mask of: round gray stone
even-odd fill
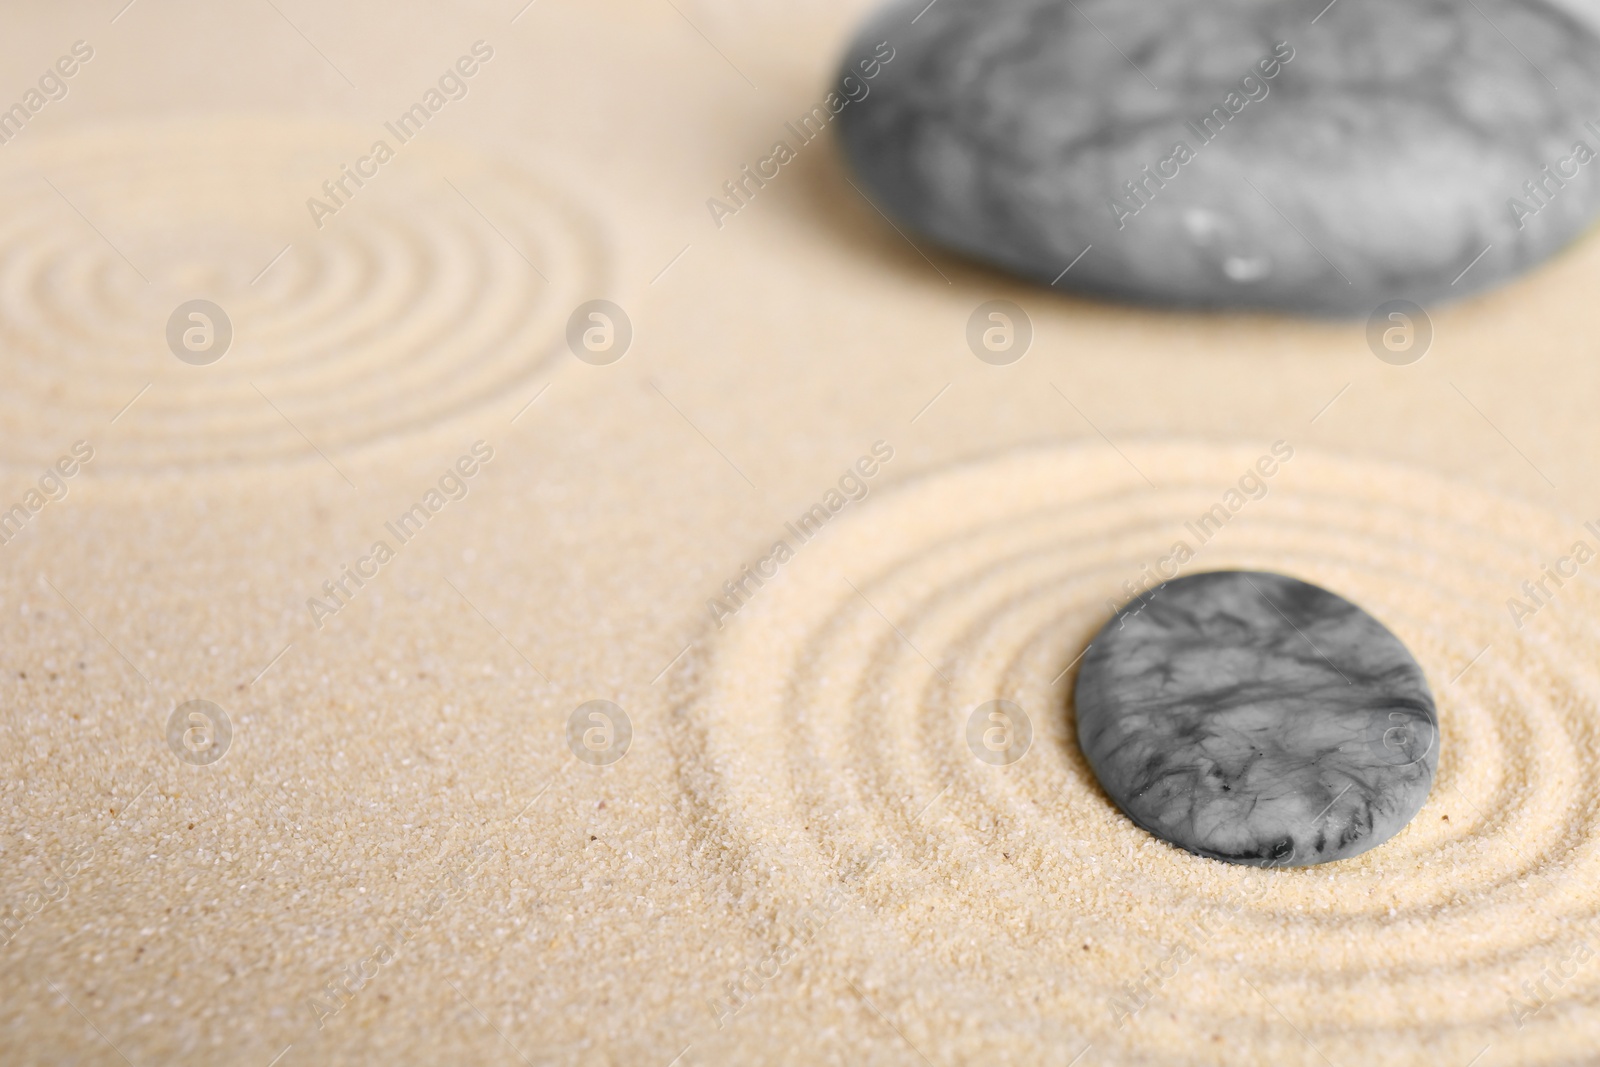
[[[906,0],[888,6],[866,26],[847,56],[847,72],[893,51],[864,98],[843,108],[837,120],[843,151],[869,197],[905,228],[1022,276],[1087,294],[1169,306],[1272,309],[1365,318],[1377,305],[1399,298],[1426,304],[1496,284],[1549,257],[1588,226],[1599,209],[1600,97],[1600,45],[1592,21],[1534,0],[1148,0]]]
[[[1377,620],[1347,600],[1316,586],[1278,574],[1228,571],[1199,574],[1163,583],[1125,606],[1096,637],[1083,659],[1074,695],[1080,746],[1106,793],[1137,825],[1174,845],[1212,859],[1263,866],[1304,866],[1351,857],[1385,842],[1415,816],[1426,799],[1438,762],[1437,716],[1425,675],[1404,645]]]

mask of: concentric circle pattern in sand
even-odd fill
[[[372,128],[264,121],[110,126],[74,136],[20,140],[0,153],[0,338],[12,360],[8,388],[0,398],[0,425],[17,428],[45,418],[61,437],[110,435],[109,421],[138,394],[139,398],[115,423],[116,448],[100,450],[95,469],[103,473],[312,457],[307,441],[332,454],[436,424],[522,387],[559,348],[567,314],[599,290],[605,259],[596,227],[576,203],[524,169],[448,146],[444,132],[427,129],[406,144],[376,123]],[[233,342],[225,357],[209,366],[185,366],[167,349],[166,320],[178,305],[198,297],[216,302],[232,320]],[[380,138],[395,156],[336,201],[320,187],[367,154]],[[306,201],[340,205],[318,225]],[[11,432],[0,438],[0,461],[37,461],[10,453]]]
[[[1518,630],[1505,606],[1521,584],[1587,534],[1578,522],[1414,471],[1315,456],[1303,449],[1205,545],[1184,525],[1220,501],[1268,449],[1162,444],[1124,448],[1153,486],[1108,447],[1041,448],[929,474],[841,513],[698,650],[680,699],[685,788],[700,813],[707,846],[758,936],[780,937],[821,901],[844,899],[824,933],[841,963],[831,980],[854,982],[907,1031],[937,1063],[1003,1046],[1062,1064],[1090,1043],[1095,1063],[1466,1063],[1489,1045],[1488,1063],[1549,1063],[1595,1042],[1600,957],[1580,950],[1600,884],[1600,783],[1592,778],[1599,679],[1593,652],[1600,597],[1585,573]],[[1132,582],[1182,540],[1196,552],[1182,572],[1237,567],[1280,571],[1322,585],[1365,607],[1401,638],[1421,662],[1439,699],[1441,758],[1430,800],[1404,832],[1369,854],[1318,868],[1255,871],[1194,857],[1141,832],[1102,795],[1074,742],[1070,666]],[[978,760],[967,747],[970,710],[997,698],[1018,703],[1031,719],[1032,748],[1009,767]]]

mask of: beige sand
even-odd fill
[[[0,959],[0,1058],[9,1063],[566,1063],[1545,1064],[1586,1062],[1600,1043],[1596,821],[1596,561],[1515,627],[1505,604],[1600,519],[1593,240],[1510,289],[1436,313],[1433,351],[1410,368],[1379,363],[1357,325],[1147,314],[1053,297],[906,243],[850,189],[829,141],[816,141],[719,230],[704,203],[826,91],[834,54],[862,5],[568,3],[388,7],[359,12],[288,3],[225,10],[141,3],[7,14],[5,101],[83,38],[96,55],[0,154],[1,507],[10,508],[79,440],[94,454],[0,551],[4,724],[0,899],[12,918]],[[1097,791],[1071,739],[1069,665],[1114,600],[1183,538],[1197,553],[1187,567],[1275,567],[1327,585],[1370,609],[1414,648],[1440,698],[1441,770],[1430,802],[1404,834],[1374,852],[1327,868],[1255,873],[1179,854],[1131,827]],[[318,230],[305,204],[481,38],[494,58]],[[236,340],[219,363],[189,367],[168,353],[162,330],[175,305],[198,295],[228,310]],[[967,316],[993,297],[1022,303],[1037,335],[1021,363],[988,367],[965,348]],[[620,363],[588,366],[566,352],[567,314],[593,296],[624,306],[635,337]],[[971,708],[1002,697],[1026,709],[1033,744],[1014,766],[978,762],[964,740]],[[195,768],[168,749],[167,717],[191,698],[222,705],[235,733],[221,762]],[[568,715],[595,698],[626,708],[633,741],[620,762],[592,767],[568,750]],[[1295,456],[1203,547],[1186,528],[1279,439]],[[880,440],[894,457],[806,544],[786,530]],[[718,627],[707,607],[749,564],[775,574]],[[378,569],[336,612],[306,607],[346,566]],[[404,544],[385,528],[433,490],[442,505]],[[471,477],[441,481],[481,441]]]

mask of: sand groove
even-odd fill
[[[1357,1042],[1382,1035],[1398,1061],[1464,1062],[1493,1042],[1499,1062],[1557,1063],[1558,1050],[1592,1044],[1600,958],[1563,966],[1573,973],[1535,999],[1542,972],[1568,958],[1600,910],[1600,784],[1591,779],[1600,684],[1592,655],[1600,597],[1587,575],[1564,585],[1554,604],[1516,630],[1504,602],[1584,533],[1581,523],[1416,472],[1301,453],[1203,548],[1182,524],[1211,505],[1265,450],[1161,444],[1127,449],[1154,488],[1105,447],[1037,449],[937,472],[872,500],[809,546],[722,632],[708,635],[680,693],[683,780],[712,854],[758,930],[843,887],[848,902],[833,951],[887,990],[939,988],[1007,1037],[1063,1061],[1091,1041],[1101,1062],[1234,1062],[1241,1042],[1277,1063],[1353,1062]],[[1120,815],[1098,789],[1073,740],[1068,665],[1107,617],[1106,600],[1184,537],[1199,552],[1184,572],[1238,566],[1286,571],[1361,603],[1412,648],[1438,696],[1442,745],[1438,777],[1424,810],[1396,839],[1358,858],[1317,868],[1257,872],[1199,859],[1152,839]],[[984,765],[966,749],[968,712],[996,697],[1019,703],[1032,720],[1033,748],[1011,767]],[[950,1035],[949,1056],[975,1052],[985,1039]]]
[[[431,129],[402,145],[379,124],[370,128],[262,121],[108,126],[90,132],[9,144],[0,160],[0,191],[9,206],[0,222],[0,340],[9,354],[8,388],[0,395],[0,425],[11,432],[45,419],[62,434],[116,437],[95,463],[98,474],[306,457],[306,436],[327,452],[344,451],[437,424],[523,387],[560,346],[567,314],[597,291],[607,263],[605,243],[583,205],[517,166],[451,148]],[[166,347],[166,320],[178,303],[199,297],[215,301],[231,317],[235,340],[222,360],[201,368],[180,364]],[[320,185],[366,153],[380,136],[396,151],[381,167],[316,226],[306,199],[331,200]],[[0,461],[33,462],[9,450],[34,434],[0,433]],[[109,430],[106,422],[149,382],[151,389]]]

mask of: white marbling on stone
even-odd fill
[[[1573,160],[1576,141],[1600,153],[1600,137],[1585,125],[1600,118],[1599,0],[1393,0],[1160,0],[899,0],[872,18],[846,56],[847,69],[893,48],[866,98],[843,109],[836,126],[859,185],[912,236],[934,241],[1057,289],[1158,305],[1259,308],[1363,318],[1391,299],[1428,303],[1496,285],[1543,261],[1586,229],[1600,211],[1600,163]],[[1529,181],[1542,183],[1543,200],[1526,191]],[[1180,142],[1193,158],[1173,163]]]
[[[1172,844],[1213,859],[1260,865],[1302,866],[1346,858],[1373,848],[1396,834],[1423,806],[1438,762],[1437,721],[1433,699],[1420,666],[1397,638],[1367,612],[1323,589],[1280,574],[1229,571],[1200,574],[1167,582],[1127,605],[1095,638],[1081,665],[1075,691],[1077,730],[1082,750],[1107,794],[1136,824]]]

